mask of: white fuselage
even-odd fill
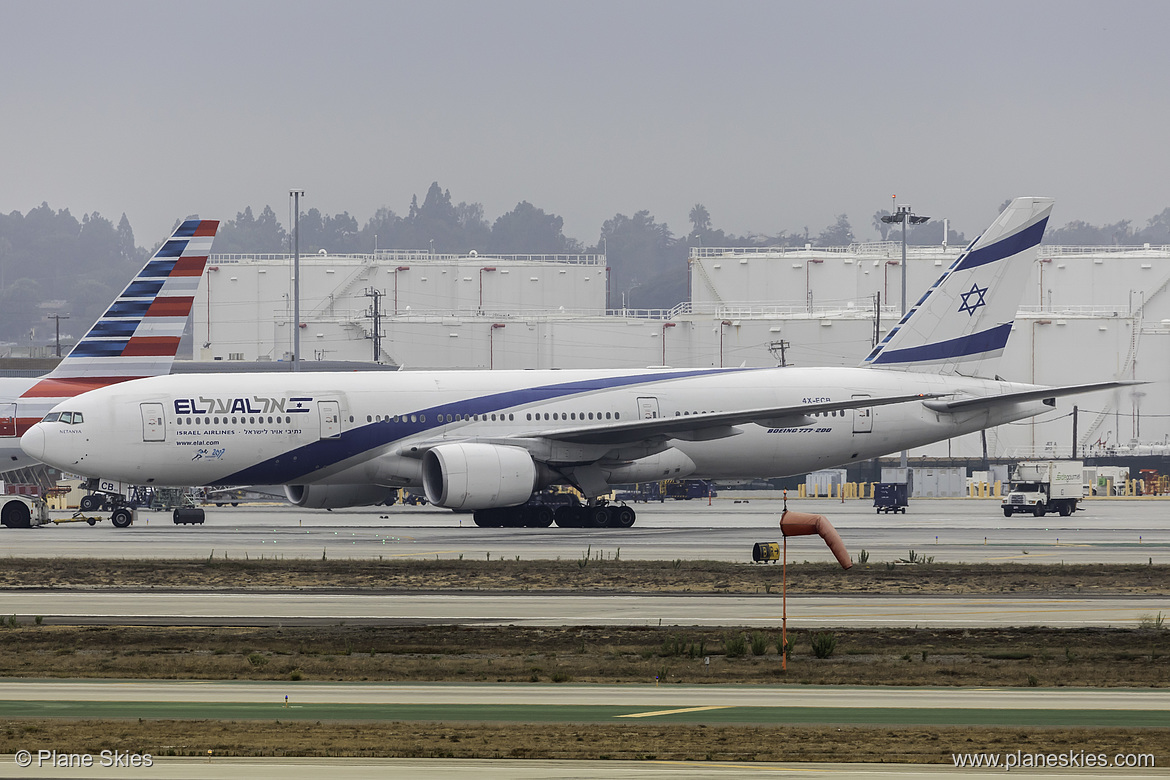
[[[135,484],[186,486],[256,484],[366,484],[412,487],[421,483],[420,448],[461,441],[522,442],[542,462],[558,464],[637,460],[663,450],[663,442],[630,441],[609,445],[567,443],[556,439],[556,430],[615,425],[641,419],[807,405],[909,394],[996,395],[1033,387],[998,381],[860,368],[743,369],[606,371],[580,370],[174,375],[132,381],[90,392],[60,405],[57,409],[81,413],[82,423],[45,422],[26,437],[25,448],[50,464],[74,473]],[[1035,401],[957,414],[935,412],[919,401],[811,416],[794,424],[774,425],[768,420],[734,426],[739,433],[699,441],[668,437],[668,446],[686,454],[695,466],[687,476],[699,478],[757,478],[803,473],[915,447],[1023,418],[1051,408]]]

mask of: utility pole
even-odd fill
[[[364,295],[372,299],[372,305],[370,311],[366,316],[373,318],[373,326],[371,338],[373,342],[373,359],[375,363],[380,363],[381,343],[381,320],[380,299],[386,293],[373,288],[366,288]]]
[[[770,342],[768,349],[774,357],[779,357],[779,367],[786,367],[786,351],[790,344],[787,340],[778,340]]]
[[[47,318],[56,320],[56,357],[61,358],[60,330],[60,320],[65,319],[69,319],[69,317],[65,315],[54,314],[52,315],[47,315]]]

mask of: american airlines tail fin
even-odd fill
[[[127,379],[169,374],[219,224],[216,220],[190,219],[183,222],[59,365],[26,393],[25,397],[63,397]]]
[[[928,369],[944,374],[985,375],[992,361],[1001,355],[1007,341],[1036,249],[1041,241],[1053,204],[1051,198],[1021,197],[1013,200],[985,232],[973,241],[951,266],[865,359],[863,366],[912,370]]]

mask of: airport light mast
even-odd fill
[[[299,371],[300,353],[300,319],[299,315],[300,303],[299,291],[300,287],[300,277],[299,266],[300,262],[299,245],[299,200],[305,191],[298,189],[292,189],[289,194],[293,199],[294,265],[293,273],[294,277],[293,298],[293,360],[292,371]]]
[[[907,304],[907,239],[906,226],[907,222],[916,225],[923,224],[929,221],[929,216],[914,215],[910,206],[896,206],[894,214],[881,217],[881,221],[888,224],[893,223],[902,223],[901,235],[901,316],[904,320],[908,309]],[[900,457],[900,467],[907,470],[907,479],[909,479],[908,464],[908,450],[902,450]]]
[[[902,246],[901,257],[901,312],[902,318],[907,314],[907,239],[906,226],[907,222],[914,225],[924,224],[930,220],[929,216],[914,215],[910,206],[897,206],[894,214],[880,217],[883,223],[901,223],[902,227],[901,234],[901,242]]]

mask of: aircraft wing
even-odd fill
[[[913,394],[887,397],[856,398],[846,401],[795,405],[713,413],[643,419],[528,432],[522,434],[523,438],[541,438],[568,443],[602,445],[626,443],[654,438],[694,440],[710,440],[738,434],[737,425],[755,423],[768,427],[796,427],[812,424],[811,415],[818,413],[922,401],[941,397],[937,394]]]
[[[1059,397],[1142,384],[1147,382],[1128,380],[1117,380],[1104,382],[1045,388],[997,395],[966,398],[951,400],[928,400],[923,404],[928,408],[937,412],[949,413],[1049,399],[1054,400]]]

